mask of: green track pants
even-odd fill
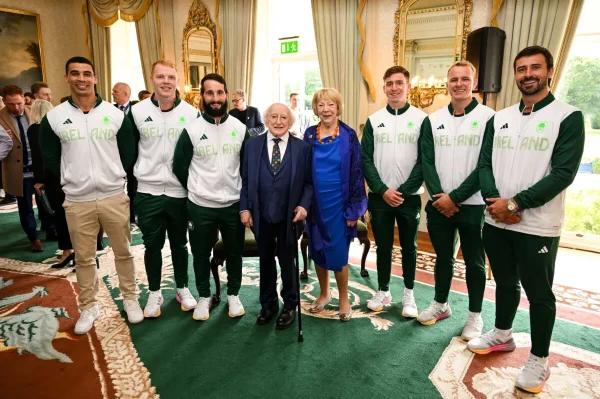
[[[245,228],[240,220],[239,209],[239,201],[226,208],[211,208],[199,206],[188,200],[187,206],[188,212],[190,242],[192,253],[194,258],[193,262],[198,292],[200,297],[210,297],[210,258],[215,238],[218,230],[221,234],[226,255],[227,283],[228,290],[226,295],[238,295],[241,286],[242,276],[242,255],[244,246]]]
[[[426,206],[428,232],[434,249],[436,253],[436,258],[434,274],[435,280],[435,301],[442,304],[447,302],[453,276],[455,259],[454,255],[459,235],[460,243],[466,267],[466,280],[469,298],[469,312],[481,312],[486,280],[485,271],[485,255],[482,240],[482,232],[484,205],[462,205],[457,213],[448,218],[434,208],[430,200]]]
[[[391,275],[392,252],[394,241],[394,221],[397,225],[402,257],[402,269],[405,288],[413,289],[414,285],[416,266],[418,228],[420,223],[421,198],[417,195],[407,196],[402,205],[394,208],[387,204],[381,196],[375,193],[369,193],[368,208],[370,214],[371,224],[376,244],[378,280],[379,290],[388,291]]]
[[[134,201],[136,213],[138,217],[138,226],[141,232],[145,248],[144,261],[150,291],[160,290],[162,273],[162,251],[165,241],[165,234],[168,234],[176,286],[180,288],[186,287],[188,283],[188,260],[187,237],[187,215],[186,208],[187,198],[175,198],[164,195],[157,196],[138,192]]]
[[[548,357],[549,350],[556,313],[556,300],[552,290],[555,264],[560,237],[544,237],[517,232],[499,228],[486,223],[483,229],[483,241],[490,263],[496,284],[496,316],[495,327],[503,330],[512,328],[512,324],[520,301],[520,289],[522,284],[530,304],[530,322],[532,347],[531,353],[539,357]]]

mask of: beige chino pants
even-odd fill
[[[119,287],[124,300],[137,300],[133,256],[130,251],[131,237],[129,226],[130,218],[130,200],[124,192],[115,196],[101,200],[82,202],[74,202],[66,200],[63,205],[65,212],[71,240],[75,251],[76,271],[77,280],[80,290],[79,302],[81,311],[91,308],[96,304],[96,296],[98,292],[98,277],[95,260],[96,252],[96,238],[101,226],[106,232],[115,255],[115,266],[119,280]]]

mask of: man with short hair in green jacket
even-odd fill
[[[416,268],[417,247],[416,243],[420,221],[422,185],[423,181],[418,144],[421,125],[427,115],[421,110],[407,103],[407,95],[410,89],[410,74],[403,66],[392,66],[384,74],[384,92],[387,97],[387,106],[371,115],[366,122],[361,139],[363,170],[369,188],[368,205],[373,233],[377,247],[378,290],[366,305],[373,311],[380,311],[391,304],[392,296],[389,289],[391,274],[392,251],[394,242],[394,222],[397,223],[400,243],[402,250],[402,267],[404,287],[402,316],[414,319],[418,314],[413,292]]]
[[[455,252],[459,235],[466,268],[466,278],[469,300],[468,316],[461,334],[463,340],[468,341],[482,334],[483,324],[481,314],[485,285],[485,257],[481,234],[485,204],[480,193],[477,165],[486,123],[494,113],[492,109],[481,104],[471,95],[477,83],[474,65],[466,61],[458,61],[451,66],[447,74],[447,86],[451,100],[449,105],[430,114],[423,124],[421,136],[421,149],[424,179],[431,199],[426,206],[428,232],[436,255],[434,275],[435,279],[435,298],[426,310],[420,313],[417,319],[422,325],[431,325],[452,315],[448,299],[454,272]]]
[[[118,275],[120,292],[123,298],[123,306],[130,323],[140,323],[144,318],[137,297],[133,257],[130,250],[131,236],[129,225],[129,199],[124,191],[126,171],[135,158],[135,144],[130,121],[124,113],[94,93],[94,86],[97,81],[92,63],[84,57],[73,57],[67,61],[65,79],[70,86],[71,94],[68,100],[50,111],[42,120],[40,128],[40,141],[46,167],[56,176],[60,178],[66,198],[63,205],[75,254],[77,281],[80,289],[79,300],[81,314],[75,326],[75,334],[86,334],[100,315],[100,309],[96,298],[100,285],[96,268],[96,238],[101,227],[106,232],[114,253],[115,268]]]
[[[496,351],[513,351],[516,347],[512,334],[512,324],[521,299],[519,282],[523,286],[530,304],[531,350],[529,359],[517,377],[516,386],[524,391],[540,393],[550,374],[548,357],[556,311],[556,300],[552,290],[555,263],[565,212],[566,190],[576,176],[584,149],[585,135],[583,113],[578,109],[555,99],[550,92],[549,84],[554,75],[553,58],[548,50],[539,46],[529,46],[517,54],[513,65],[516,83],[523,96],[520,102],[497,113],[488,123],[480,159],[479,171],[482,193],[488,205],[483,232],[483,241],[496,283],[496,309],[495,328],[478,338],[469,342],[468,347],[473,353],[486,354]]]

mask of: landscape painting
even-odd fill
[[[0,47],[2,51],[2,57],[0,71],[0,89],[9,84],[15,84],[22,88],[24,92],[29,92],[32,83],[45,80],[45,68],[43,55],[40,22],[39,14],[4,8],[0,8]]]

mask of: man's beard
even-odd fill
[[[546,88],[548,84],[548,80],[546,79],[540,79],[533,77],[526,77],[520,81],[518,85],[517,85],[522,94],[530,96],[538,93]],[[533,80],[537,81],[537,84],[533,86],[533,87],[529,89],[525,89],[523,86],[522,82],[526,81],[529,80]]]
[[[227,112],[227,102],[222,102],[214,101],[210,103],[207,103],[203,97],[202,101],[203,107],[204,112],[208,115],[214,118],[217,117],[223,117]],[[210,104],[221,104],[221,107],[218,109],[213,109]]]

